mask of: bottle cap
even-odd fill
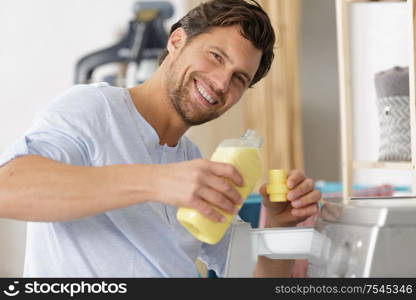
[[[260,147],[262,146],[263,142],[264,141],[262,136],[257,132],[251,129],[247,129],[245,133],[243,134],[242,138],[250,144],[255,147],[261,148]]]
[[[271,203],[272,202],[282,202],[287,201],[287,194],[289,190],[288,190],[286,182],[287,180],[287,172],[286,170],[278,169],[271,169],[273,170],[269,170],[269,183],[266,187],[268,195],[269,194]]]
[[[280,169],[273,169],[269,170],[269,182],[273,184],[277,184],[275,183],[282,184],[286,184],[287,177],[287,173],[286,170]]]

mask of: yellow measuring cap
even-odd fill
[[[273,170],[269,170],[269,183],[266,187],[267,192],[270,196],[270,201],[273,202],[282,202],[287,201],[287,194],[289,190],[286,183],[287,179],[287,172],[286,170],[278,169],[271,169]]]

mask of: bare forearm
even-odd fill
[[[254,277],[258,277],[262,278],[269,277],[275,277],[279,278],[284,277],[290,277],[291,271],[293,267],[294,261],[292,260],[270,259],[264,256],[259,256],[258,259],[256,268],[254,273]]]
[[[146,201],[152,198],[154,189],[152,185],[154,168],[150,165],[117,165],[102,167],[87,167],[66,165],[40,156],[25,156],[16,159],[0,168],[0,217],[32,221],[64,221],[88,216]]]

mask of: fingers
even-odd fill
[[[310,216],[316,213],[318,209],[316,204],[321,198],[321,194],[319,190],[314,190],[315,184],[314,180],[305,177],[305,176],[301,171],[297,170],[293,170],[289,173],[288,182],[288,186],[291,190],[289,192],[287,196],[288,200],[291,201],[292,207],[292,215],[299,217],[305,217]]]
[[[234,202],[233,202],[221,193],[215,190],[209,188],[205,188],[200,190],[199,194],[200,198],[201,198],[210,204],[213,204],[224,211],[229,213],[231,214],[235,214],[237,213],[239,209],[235,204]]]
[[[308,178],[306,179],[305,179],[288,193],[287,198],[290,201],[294,200],[310,192],[314,189],[315,184],[313,180],[309,178]]]
[[[263,184],[260,188],[259,190],[260,194],[264,197],[268,197],[267,188],[267,184]]]
[[[222,177],[229,179],[239,186],[243,186],[244,184],[243,178],[236,168],[233,165],[225,163],[214,162],[210,162],[209,166],[212,173],[213,173],[217,176]]]
[[[294,207],[291,212],[293,216],[300,217],[308,217],[313,215],[317,213],[318,212],[318,208],[317,204],[320,200],[321,198],[321,194],[319,190],[314,190],[308,194],[292,202],[292,207]]]
[[[291,212],[293,216],[298,217],[302,217],[305,219],[317,213],[318,212],[318,208],[317,205],[309,205],[309,206],[301,208],[302,209],[291,209],[293,210]]]
[[[289,189],[292,189],[300,183],[305,180],[306,177],[305,176],[302,171],[296,170],[291,170],[288,174],[287,185]]]
[[[207,179],[207,185],[213,189],[219,192],[224,196],[227,198],[222,197],[226,201],[232,200],[232,204],[240,204],[244,201],[243,200],[240,194],[230,182],[221,177],[213,176],[207,176],[206,181]],[[208,200],[210,198],[204,198]],[[213,201],[208,201],[211,202]]]
[[[194,208],[196,209],[205,216],[213,221],[220,222],[225,221],[223,215],[217,210],[219,209],[227,213],[232,214],[238,213],[239,207],[244,200],[234,186],[233,183],[241,186],[244,184],[242,176],[235,167],[229,164],[203,160],[199,161],[205,169],[210,171],[203,175],[203,184],[198,188],[197,195],[198,199]]]
[[[310,205],[311,204],[317,205],[316,204],[321,198],[321,194],[319,190],[313,190],[313,191],[293,201],[292,200],[292,205],[294,208],[298,208]]]
[[[225,222],[226,220],[225,216],[224,216],[211,205],[202,199],[198,199],[200,200],[194,202],[193,208],[209,219],[215,222]]]

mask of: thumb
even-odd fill
[[[263,198],[267,198],[268,200],[269,196],[267,192],[267,185],[266,183],[261,186],[259,191],[260,193],[263,197]]]
[[[279,213],[287,207],[288,202],[271,202],[269,196],[269,195],[267,192],[267,183],[266,183],[261,186],[259,191],[263,198],[263,199],[262,203],[265,208],[270,209],[278,213]]]

